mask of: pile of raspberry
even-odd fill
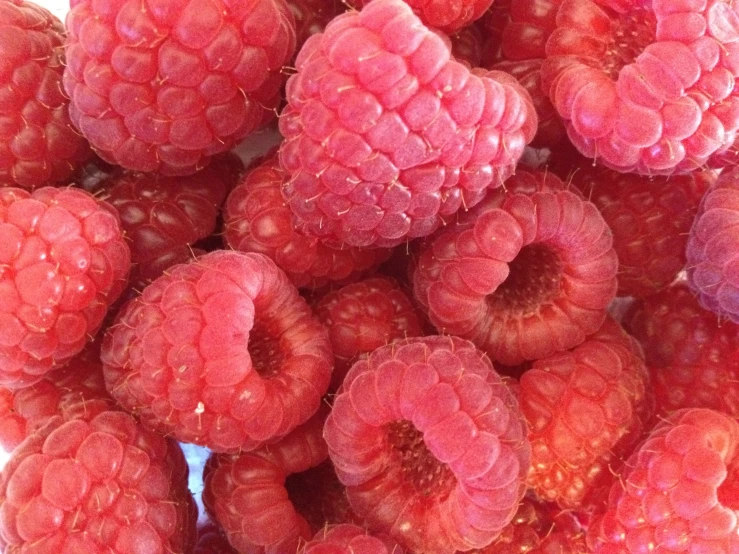
[[[0,0],[0,454],[0,553],[12,554],[739,554],[739,54],[739,5],[723,0],[693,2],[597,0],[253,0],[72,0],[65,24],[31,0]]]

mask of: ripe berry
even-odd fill
[[[405,550],[392,540],[383,535],[370,535],[363,528],[352,525],[337,525],[328,527],[318,532],[315,537],[299,550],[299,554],[356,554],[360,553],[365,554],[405,554]]]

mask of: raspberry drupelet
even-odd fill
[[[374,536],[369,534],[361,527],[346,524],[346,525],[329,526],[317,533],[313,539],[299,549],[298,554],[405,554],[405,550],[394,541],[383,535]]]
[[[198,541],[195,547],[193,554],[239,554],[236,550],[232,548],[221,528],[210,520],[206,523],[198,526]]]
[[[205,446],[215,452],[235,452],[257,448],[265,442],[284,436],[313,415],[328,387],[333,361],[330,342],[326,331],[282,271],[264,255],[217,251],[205,255],[192,262],[172,267],[123,308],[105,338],[102,351],[106,386],[116,400],[149,427],[183,441]]]

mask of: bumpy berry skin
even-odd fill
[[[739,170],[733,169],[721,173],[718,180],[704,197],[690,232],[687,249],[688,282],[704,307],[739,324]]]
[[[206,165],[212,155],[226,151],[273,116],[280,100],[281,69],[294,53],[295,35],[293,16],[284,0],[251,0],[244,2],[229,0],[162,0],[103,2],[88,0],[72,0],[68,17],[67,69],[64,74],[64,87],[71,98],[70,115],[72,121],[103,159],[132,170],[177,175],[190,175]]]
[[[607,511],[589,525],[587,540],[591,551],[596,554],[625,554],[652,551],[656,544],[662,545],[665,552],[710,552],[724,554],[736,552],[739,547],[739,537],[737,520],[739,476],[738,465],[739,424],[732,418],[713,410],[693,409],[676,412],[655,427],[648,438],[626,463],[621,478],[615,481],[610,492]]]
[[[738,16],[735,6],[716,0],[675,5],[671,2],[646,2],[640,8],[624,2],[597,3],[592,0],[564,0],[555,16],[557,26],[546,42],[546,57],[541,70],[542,86],[566,124],[568,135],[580,152],[616,170],[651,175],[690,172],[704,165],[713,154],[734,142],[739,124],[739,97],[734,91],[735,79],[739,73],[739,35],[733,22]]]
[[[0,546],[8,554],[21,554],[33,552],[102,554],[179,553],[190,552],[194,546],[197,509],[187,487],[187,463],[177,443],[145,430],[127,413],[110,411],[101,413],[88,422],[79,419],[67,422],[56,417],[38,433],[33,435],[16,450],[0,476]]]
[[[29,1],[21,0],[0,0],[0,49],[3,53],[3,63],[0,67],[0,154],[0,186],[14,186],[32,188],[66,180],[90,154],[89,146],[71,125],[68,110],[69,102],[62,90],[64,31],[62,23],[47,10]]]
[[[310,37],[296,59],[297,73],[287,81],[288,105],[280,116],[280,130],[285,138],[280,150],[280,162],[291,177],[282,188],[300,230],[340,245],[389,247],[429,234],[459,209],[479,203],[488,187],[497,187],[512,172],[526,145],[536,132],[536,116],[521,89],[499,82],[497,74],[478,77],[453,59],[443,39],[423,25],[402,0],[373,0],[360,12],[343,13],[329,24],[324,33]]]
[[[530,450],[524,422],[515,399],[485,356],[470,343],[455,337],[435,336],[402,340],[378,349],[355,364],[349,372],[326,423],[324,434],[339,479],[345,484],[351,506],[375,531],[387,533],[413,552],[443,554],[483,547],[490,543],[510,521],[525,490],[525,475],[529,468]]]
[[[210,521],[198,527],[198,541],[195,547],[193,554],[239,554],[231,546],[220,527]]]
[[[304,234],[293,225],[293,216],[281,193],[281,188],[290,176],[281,169],[277,156],[273,155],[249,171],[229,195],[223,211],[224,223],[224,239],[228,246],[241,252],[259,252],[269,257],[284,271],[295,285],[300,288],[316,289],[333,282],[352,282],[372,271],[391,254],[387,249],[362,249],[354,247],[335,248],[325,244],[318,238]]]
[[[484,29],[478,24],[472,24],[461,29],[454,33],[449,35],[451,47],[451,51],[453,58],[471,68],[475,68],[480,67],[483,56],[484,46]]]
[[[281,554],[295,551],[301,542],[309,539],[318,529],[311,529],[305,518],[297,511],[292,503],[285,485],[286,480],[290,475],[300,473],[317,466],[328,458],[327,445],[321,436],[326,414],[322,411],[278,442],[248,453],[228,455],[224,454],[215,455],[209,459],[205,474],[204,502],[209,513],[223,528],[231,545],[239,552],[247,554]]]
[[[38,382],[50,370],[63,364],[83,349],[85,345],[98,331],[108,308],[123,291],[130,266],[130,251],[123,237],[117,212],[110,206],[79,189],[42,187],[31,193],[15,188],[0,188],[0,386],[18,388]]]
[[[107,389],[121,405],[138,416],[145,425],[185,442],[195,443],[217,452],[231,452],[254,449],[266,441],[282,437],[312,416],[328,386],[333,360],[327,333],[283,273],[263,255],[218,251],[203,256],[190,263],[175,266],[147,287],[140,296],[125,306],[105,338],[102,354]]]
[[[331,386],[334,391],[338,389],[347,372],[359,355],[368,353],[397,339],[421,336],[424,334],[422,324],[412,302],[393,280],[381,276],[345,286],[324,296],[315,307],[316,315],[329,332],[335,358],[335,365]]]
[[[603,323],[608,305],[616,293],[617,256],[612,247],[611,232],[595,206],[573,192],[564,189],[563,183],[551,173],[532,173],[520,170],[506,184],[506,192],[493,190],[482,203],[459,218],[458,224],[440,232],[423,249],[414,274],[414,295],[427,310],[431,321],[440,332],[454,334],[470,340],[494,360],[507,365],[516,365],[526,360],[535,360],[573,347],[581,343]]]
[[[357,553],[368,554],[405,554],[405,550],[392,540],[383,535],[375,536],[368,534],[363,528],[347,524],[343,525],[330,526],[318,532],[312,540],[306,544],[299,550],[299,554],[353,554]]]

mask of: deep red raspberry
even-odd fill
[[[608,305],[616,293],[617,256],[612,247],[612,235],[596,207],[573,192],[565,190],[562,182],[551,173],[520,171],[506,182],[506,191],[494,191],[477,207],[460,217],[458,224],[439,233],[422,251],[414,276],[414,289],[417,300],[427,308],[430,319],[440,332],[455,334],[472,341],[495,361],[511,365],[548,356],[580,344],[604,322]]]
[[[722,172],[718,180],[705,195],[690,232],[687,248],[687,260],[688,280],[692,290],[697,294],[702,305],[723,317],[739,323],[739,168]]]
[[[735,79],[739,72],[739,34],[734,22],[739,15],[738,8],[718,0],[683,4],[678,7],[672,2],[641,2],[638,6],[624,2],[596,2],[592,0],[564,0],[556,16],[556,28],[545,44],[547,57],[542,66],[542,86],[565,122],[569,136],[580,152],[614,169],[651,175],[689,172],[704,165],[714,153],[734,142],[739,124],[739,96],[734,91]]]
[[[306,235],[294,227],[292,214],[281,194],[281,187],[289,179],[288,174],[281,169],[276,155],[272,155],[249,171],[240,183],[229,196],[224,208],[224,237],[227,245],[236,250],[247,252],[257,252],[267,255],[284,271],[295,285],[302,288],[320,288],[331,282],[348,282],[357,280],[374,269],[391,254],[385,249],[363,249],[352,247],[335,248],[325,245],[318,238]]]
[[[205,166],[212,155],[226,151],[273,116],[280,100],[280,88],[283,82],[282,67],[293,55],[295,44],[294,19],[284,0],[254,0],[248,3],[229,0],[126,0],[114,1],[72,0],[68,17],[67,69],[64,74],[64,86],[71,99],[70,118],[103,159],[133,170],[178,175],[190,174]]]
[[[294,16],[297,42],[297,50],[299,50],[308,38],[315,34],[323,32],[326,26],[333,18],[346,11],[347,7],[341,0],[286,0]]]
[[[0,186],[17,186],[28,188],[65,181],[90,154],[89,146],[71,125],[68,110],[69,101],[62,92],[62,76],[64,68],[64,25],[47,10],[29,1],[21,0],[0,0],[0,49],[3,59],[0,65]]]
[[[483,56],[484,44],[484,29],[478,24],[471,24],[457,31],[449,36],[451,47],[451,53],[453,58],[471,68],[480,67]]]
[[[287,91],[288,105],[280,117],[280,129],[285,139],[279,152],[282,165],[292,176],[282,188],[302,232],[329,240],[338,245],[365,246],[393,246],[414,238],[428,235],[462,207],[470,207],[481,200],[487,188],[499,186],[512,172],[525,146],[535,134],[536,117],[518,88],[497,81],[495,76],[478,77],[453,59],[442,38],[425,26],[401,0],[373,0],[360,12],[350,12],[335,18],[323,33],[309,38],[296,59],[297,74],[288,79]]]
[[[352,508],[376,531],[390,534],[404,546],[416,552],[442,554],[483,547],[490,543],[511,520],[525,489],[525,476],[529,468],[530,450],[524,421],[515,399],[485,356],[470,343],[455,337],[435,336],[402,340],[380,348],[355,364],[349,372],[326,423],[324,433],[338,477],[346,486]]]
[[[410,299],[391,279],[380,277],[376,277],[346,286],[336,291],[330,292],[319,301],[315,309],[317,317],[328,330],[333,348],[336,363],[331,384],[332,390],[337,390],[351,366],[361,354],[369,353],[378,348],[399,339],[424,335],[421,322]]]
[[[231,546],[220,527],[210,521],[198,527],[198,541],[193,554],[239,554]]]
[[[31,193],[15,188],[0,188],[0,386],[18,388],[38,382],[48,371],[65,363],[84,348],[85,344],[95,336],[109,307],[123,291],[130,266],[130,251],[123,238],[118,215],[111,206],[78,189],[43,187]]]
[[[337,525],[328,527],[318,532],[314,538],[299,550],[299,554],[405,554],[405,550],[392,540],[383,535],[374,536],[369,534],[362,528],[352,525]]]
[[[587,538],[591,551],[596,554],[631,554],[637,552],[712,552],[718,554],[729,554],[739,550],[739,526],[737,522],[739,475],[739,424],[732,418],[711,410],[694,409],[677,411],[654,429],[647,440],[628,460],[620,477],[611,488],[607,510],[590,525]]]
[[[322,437],[323,425],[326,414],[323,410],[307,422],[300,426],[280,441],[249,453],[215,455],[209,459],[205,474],[205,485],[203,500],[209,513],[223,528],[231,545],[238,551],[245,554],[284,554],[296,551],[300,542],[309,539],[317,530],[311,528],[306,520],[296,509],[292,503],[286,486],[286,480],[289,476],[303,472],[319,465],[328,458],[327,447]]]
[[[123,308],[104,341],[102,355],[107,389],[121,405],[138,416],[145,425],[183,441],[202,445],[216,452],[230,452],[253,449],[265,441],[281,437],[309,419],[318,408],[329,383],[333,359],[327,333],[288,279],[266,256],[218,251],[203,256],[194,262],[175,266],[147,287],[141,295]]]
[[[191,551],[195,541],[196,506],[187,488],[187,464],[180,448],[176,443],[144,429],[127,413],[110,411],[99,414],[89,422],[77,419],[66,423],[56,417],[38,433],[33,435],[16,450],[0,476],[0,548],[5,547],[7,553],[103,554],[182,553]]]

